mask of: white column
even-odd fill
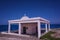
[[[8,28],[8,33],[10,33],[10,23],[9,21]]]
[[[38,22],[38,38],[42,37],[41,36],[41,25],[39,20]]]
[[[49,32],[51,29],[50,28],[50,24],[48,24]]]
[[[48,32],[47,26],[48,28],[47,24],[45,24],[46,32]]]
[[[21,23],[19,23],[19,29],[18,32],[20,36],[21,34]]]

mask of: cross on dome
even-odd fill
[[[24,16],[20,19],[23,20],[29,19],[28,15],[27,17],[26,14],[24,14]]]
[[[26,16],[26,14],[23,15]]]

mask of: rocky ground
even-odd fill
[[[25,37],[25,36],[14,36],[14,35],[2,34],[0,33],[0,40],[42,40],[42,39],[39,39],[36,37],[35,36]],[[54,34],[51,34],[51,36],[56,38],[60,38],[60,29],[54,29],[50,31],[55,32]],[[44,39],[43,40],[44,40]]]
[[[30,36],[32,37],[27,37],[19,36],[15,36],[13,35],[12,37],[12,35],[0,34],[0,40],[41,40],[36,37],[34,37]]]
[[[60,29],[56,29],[52,30],[52,32],[56,32],[50,35],[55,38],[60,38]]]

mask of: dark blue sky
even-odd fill
[[[8,20],[19,19],[20,19],[26,12],[27,16],[32,17],[36,17],[37,16],[45,18],[51,21],[51,23],[56,24],[60,24],[60,1],[58,0],[0,0],[0,25],[2,25],[3,23],[3,25],[8,23]]]

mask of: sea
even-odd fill
[[[0,25],[0,32],[7,31],[8,31],[8,25]],[[50,24],[50,28],[52,29],[56,28],[60,28],[60,24]],[[11,30],[18,30],[18,25],[11,25]],[[44,28],[44,25],[42,25],[41,28]]]

